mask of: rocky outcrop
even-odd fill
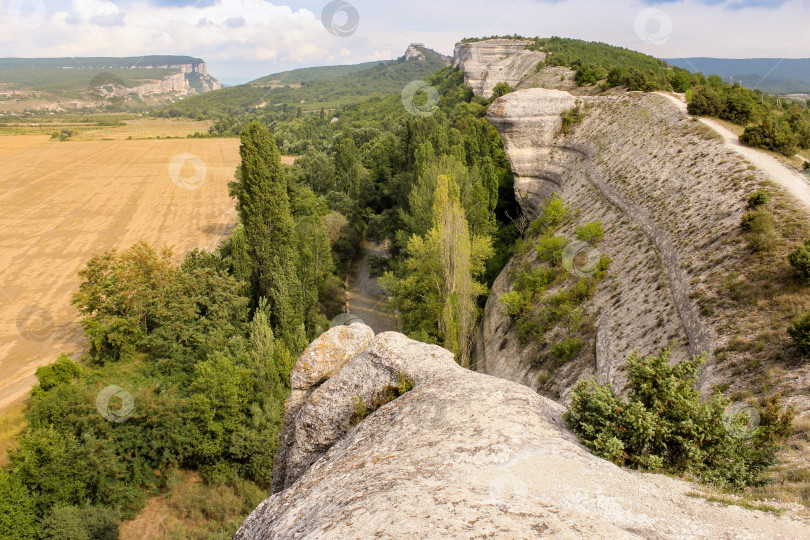
[[[127,69],[138,70],[138,75],[147,74],[150,69],[166,69],[177,70],[178,73],[171,74],[159,79],[150,80],[131,87],[126,87],[120,79],[112,73],[101,71],[92,79],[87,93],[104,98],[118,98],[136,95],[140,98],[170,95],[174,97],[183,97],[194,94],[216,90],[221,88],[221,82],[208,74],[206,63],[200,61],[186,64],[164,64],[132,65]],[[120,67],[108,69],[122,69]],[[106,69],[102,67],[94,69]]]
[[[425,60],[425,53],[420,49],[424,49],[424,44],[418,43],[411,43],[405,52],[405,60]]]
[[[364,350],[374,337],[373,330],[362,324],[352,324],[336,327],[315,340],[300,357],[291,376],[291,393],[285,404],[285,415],[280,447],[276,455],[272,477],[273,491],[279,491],[292,484],[344,433],[340,429],[345,427],[344,417],[346,412],[315,396],[314,402],[324,406],[327,410],[319,410],[318,404],[302,410],[322,384],[338,373],[344,365]],[[329,424],[333,428],[327,432],[323,429],[316,431],[298,428],[302,423],[307,426],[317,422],[322,426]]]
[[[515,176],[515,192],[525,211],[530,215],[534,214],[542,201],[553,193],[560,191],[563,171],[552,166],[551,159],[552,143],[562,127],[562,113],[574,107],[576,103],[574,96],[564,91],[534,88],[508,94],[495,101],[488,110],[487,118],[500,132],[505,144],[505,150]]]
[[[456,44],[454,53],[453,66],[458,67],[464,72],[465,82],[477,96],[491,97],[493,89],[498,83],[505,82],[515,88],[525,76],[534,72],[539,62],[544,61],[546,56],[543,52],[526,50],[526,46],[532,42],[525,40],[501,39],[492,39],[477,42]]]
[[[404,57],[405,60],[425,61],[428,57],[428,56],[441,58],[445,63],[446,65],[450,65],[452,58],[428,48],[422,43],[411,43],[405,52]]]
[[[731,363],[721,353],[735,334],[757,335],[757,322],[743,322],[751,310],[725,304],[727,311],[721,312],[716,306],[725,301],[737,273],[753,264],[739,229],[748,195],[766,184],[766,176],[729,150],[717,137],[683,115],[662,96],[639,93],[599,97],[581,96],[582,118],[568,134],[554,133],[560,123],[533,119],[565,108],[575,98],[547,90],[525,89],[495,100],[487,117],[499,129],[516,176],[515,188],[526,216],[534,217],[542,200],[552,191],[559,194],[571,210],[558,233],[573,240],[576,227],[600,220],[606,236],[591,248],[611,261],[609,270],[584,308],[588,326],[587,343],[580,356],[559,366],[547,361],[550,339],[543,342],[520,342],[515,323],[505,312],[498,299],[512,288],[512,276],[521,263],[540,264],[531,256],[510,263],[493,285],[472,356],[477,370],[521,383],[564,402],[571,388],[582,378],[592,376],[622,393],[626,380],[626,359],[635,351],[647,356],[671,345],[673,362],[705,352],[709,357],[698,382],[701,390],[708,395],[716,384],[730,384],[732,389],[743,391],[747,383],[729,367],[747,362],[747,356]],[[800,385],[786,377],[783,388],[788,396]]]
[[[277,460],[286,464],[287,476],[244,522],[234,538],[536,538],[807,538],[810,528],[799,522],[737,507],[720,507],[685,494],[696,487],[670,478],[625,470],[596,457],[580,446],[560,421],[561,407],[524,386],[459,368],[449,350],[413,341],[398,333],[382,333],[369,341],[370,329],[361,325],[334,328],[311,345],[292,372],[298,391],[306,392],[306,399],[292,398],[296,406],[287,408],[282,446]],[[351,430],[348,423],[357,397],[369,398],[403,374],[413,380],[413,389],[378,409]]]

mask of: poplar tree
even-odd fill
[[[391,305],[399,311],[403,330],[415,339],[439,343],[456,354],[457,361],[464,367],[470,366],[470,352],[478,315],[476,300],[487,288],[476,280],[483,274],[485,261],[493,254],[490,237],[471,235],[464,209],[460,201],[459,187],[449,175],[439,175],[436,179],[433,207],[432,226],[424,236],[412,235],[407,246],[407,257],[398,276],[388,272],[381,280],[381,285],[392,297]]]
[[[437,246],[443,274],[443,289],[444,304],[439,323],[440,331],[444,338],[444,346],[457,354],[459,362],[465,367],[470,367],[469,356],[477,319],[476,298],[485,292],[485,288],[474,280],[474,275],[479,275],[483,269],[480,263],[491,255],[491,246],[488,238],[472,240],[464,210],[461,204],[458,185],[447,175],[440,175],[437,179],[437,185],[434,200],[434,211],[433,228],[429,233]]]
[[[278,336],[295,351],[301,346],[304,320],[301,284],[297,276],[298,258],[294,233],[294,222],[290,208],[286,181],[281,167],[280,154],[273,136],[266,128],[257,122],[252,122],[241,134],[240,154],[242,162],[237,174],[238,182],[230,183],[231,195],[237,198],[237,208],[244,230],[247,252],[250,258],[251,284],[254,306],[259,306],[259,298],[266,298],[270,321]]]

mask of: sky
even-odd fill
[[[810,0],[406,0],[273,0],[0,0],[0,57],[138,56],[156,54],[188,55],[205,59],[211,74],[227,84],[239,84],[265,75],[298,67],[355,63],[400,57],[411,42],[418,42],[450,56],[456,42],[465,37],[512,34],[547,37],[554,35],[611,43],[663,58],[703,56],[735,58],[759,57],[810,58]]]

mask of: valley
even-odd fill
[[[810,187],[803,158],[810,152],[810,104],[727,83],[622,47],[555,36],[530,38],[514,35],[461,39],[451,58],[414,42],[396,59],[282,71],[218,90],[203,60],[191,57],[151,57],[147,67],[128,59],[83,58],[82,70],[66,69],[63,59],[34,59],[30,78],[21,75],[20,62],[1,59],[15,103],[0,120],[0,452],[0,538],[121,538],[405,537],[804,538],[810,525]],[[101,70],[115,73],[74,110],[60,104],[88,97],[81,85]],[[247,20],[200,21],[212,29],[250,27]],[[55,107],[11,109],[41,98]]]

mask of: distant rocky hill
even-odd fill
[[[54,111],[106,107],[112,105],[135,107],[153,105],[219,89],[222,84],[208,73],[207,66],[203,59],[181,56],[148,56],[144,57],[118,58],[93,57],[34,59],[6,58],[0,60],[0,109],[12,112],[45,110]]]
[[[194,117],[200,114],[217,114],[252,113],[277,107],[292,105],[306,111],[317,111],[322,108],[331,109],[377,97],[401,93],[408,84],[428,77],[440,69],[450,64],[451,59],[420,44],[411,44],[399,59],[350,65],[312,67],[272,74],[243,85],[226,88],[205,95],[193,96],[171,106],[174,112]]]
[[[364,324],[335,327],[316,339],[299,359],[291,375],[292,392],[285,406],[284,426],[273,476],[273,494],[257,507],[236,533],[235,539],[280,538],[808,538],[810,529],[800,521],[733,506],[721,507],[690,495],[700,487],[667,477],[625,470],[597,457],[579,445],[561,421],[561,406],[524,386],[460,368],[449,351],[392,332],[376,335]],[[391,386],[407,378],[414,387],[364,418],[356,416],[358,403],[372,404]]]

